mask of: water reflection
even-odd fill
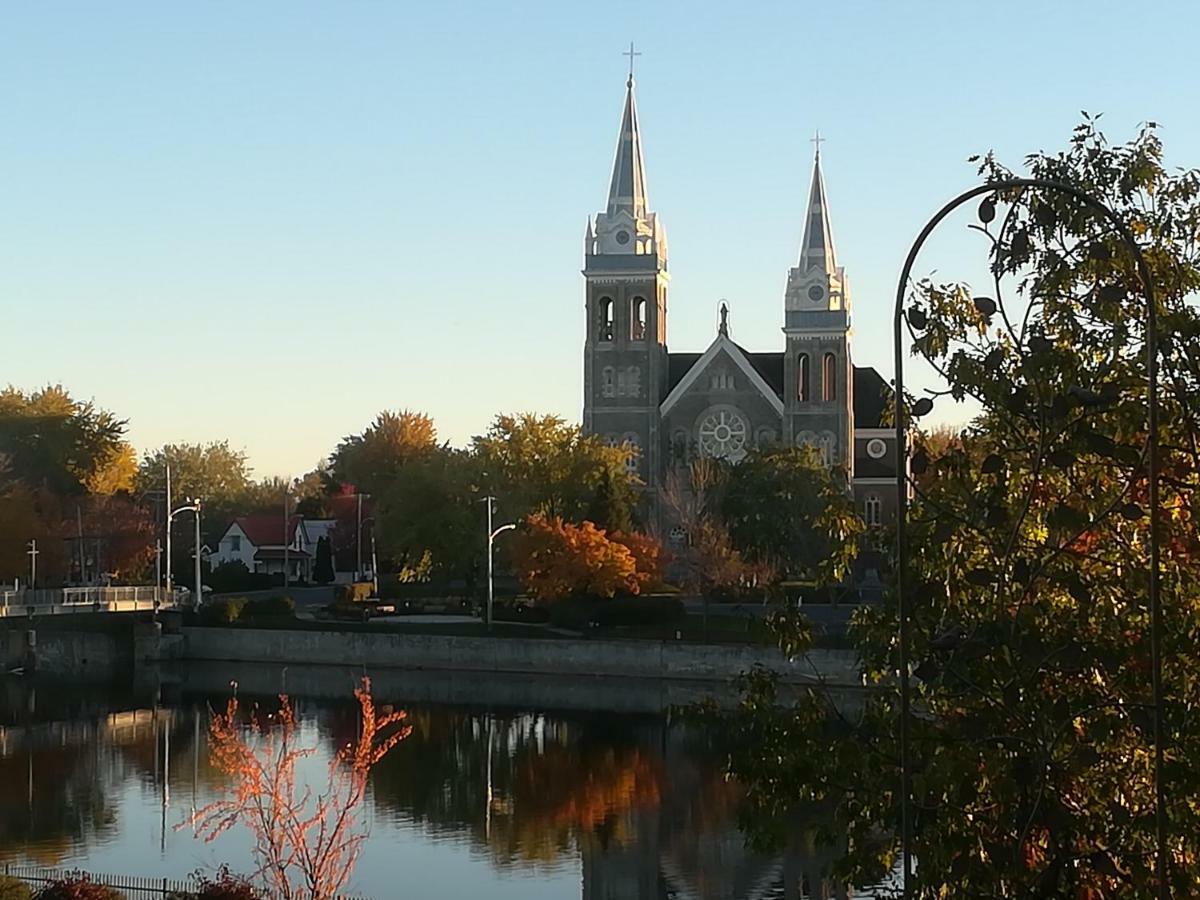
[[[831,856],[813,843],[816,820],[798,821],[786,852],[771,857],[749,851],[737,827],[740,789],[723,778],[720,759],[709,749],[706,735],[671,721],[665,713],[550,712],[415,701],[401,681],[377,686],[377,700],[409,709],[413,733],[374,773],[370,798],[371,833],[353,887],[380,900],[398,895],[394,878],[406,871],[404,897],[580,897],[584,900],[623,900],[848,897],[848,891],[826,879]],[[208,765],[201,724],[207,706],[224,703],[224,694],[186,683],[175,692],[57,690],[9,680],[0,697],[0,858],[145,875],[182,874],[221,858],[245,869],[249,858],[244,836],[206,851],[174,826],[215,794],[221,776]],[[295,701],[305,731],[321,743],[323,760],[356,734],[358,723],[354,703],[301,697]],[[273,704],[273,698],[242,694],[243,703]]]

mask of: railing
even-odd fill
[[[33,888],[56,881],[86,877],[91,883],[119,890],[130,900],[156,898],[191,897],[200,886],[195,876],[179,879],[99,874],[70,870],[50,869],[28,866],[13,865],[6,863],[3,867],[3,875],[23,882]],[[341,895],[336,900],[366,900],[366,898]],[[275,900],[274,896],[268,893],[258,893],[265,900]]]
[[[54,615],[85,612],[122,612],[151,611],[155,609],[155,597],[159,598],[158,608],[173,608],[180,604],[180,592],[169,592],[150,586],[135,587],[90,587],[32,590],[28,589],[0,591],[0,618],[31,615]]]

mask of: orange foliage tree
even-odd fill
[[[319,793],[297,783],[297,766],[317,749],[297,743],[297,721],[288,697],[281,694],[279,711],[262,718],[256,709],[245,726],[240,722],[237,698],[231,698],[224,713],[213,715],[209,737],[212,764],[233,782],[224,796],[194,813],[188,821],[207,842],[241,822],[254,836],[253,854],[259,867],[253,877],[264,884],[271,895],[286,900],[324,900],[337,896],[348,881],[367,833],[360,814],[371,769],[409,733],[404,710],[377,714],[367,678],[354,692],[360,706],[361,736],[343,747],[330,762],[327,786]]]
[[[633,535],[612,537],[588,520],[576,526],[559,518],[536,514],[529,517],[513,543],[514,566],[525,589],[537,600],[547,602],[574,596],[612,597],[618,593],[637,594],[658,570],[658,544],[651,539]]]

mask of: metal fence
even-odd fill
[[[200,888],[195,875],[180,879],[114,875],[89,873],[76,870],[50,869],[28,866],[13,865],[6,863],[3,868],[3,875],[22,882],[34,889],[56,881],[85,877],[92,883],[115,889],[123,893],[128,900],[163,900],[167,898],[186,898],[191,896]],[[367,898],[342,895],[335,900],[367,900]],[[258,893],[265,900],[277,900],[269,893]]]
[[[154,610],[158,599],[158,608],[172,608],[180,605],[181,593],[174,591],[169,593],[153,586],[133,587],[88,587],[32,590],[28,589],[0,591],[0,618],[30,615],[54,615],[85,612],[129,612]]]

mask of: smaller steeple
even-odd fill
[[[802,242],[798,269],[806,271],[816,268],[831,276],[837,273],[837,263],[830,219],[820,160],[820,144],[823,140],[818,134],[813,140],[816,146],[813,172],[809,198],[808,210]]]
[[[624,108],[610,185],[607,207],[607,213],[611,216],[623,211],[627,212],[635,219],[645,219],[649,208],[646,186],[645,169],[634,91],[634,83],[631,65]]]

